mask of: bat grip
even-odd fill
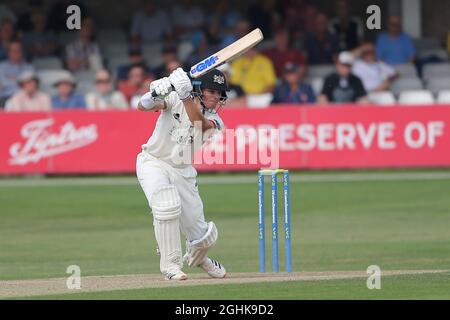
[[[156,98],[158,96],[155,91],[152,91],[152,97]],[[170,87],[172,87],[172,91],[175,91],[175,89],[173,85]]]

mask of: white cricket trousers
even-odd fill
[[[136,162],[136,171],[137,177],[148,201],[149,207],[152,208],[152,198],[153,192],[163,186],[170,185],[174,185],[178,191],[181,201],[180,227],[181,231],[189,241],[197,240],[203,237],[207,231],[208,225],[205,220],[203,208],[203,203],[199,195],[196,177],[185,177],[181,175],[179,171],[168,164],[151,156],[144,152],[138,154]]]

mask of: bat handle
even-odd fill
[[[152,91],[152,97],[154,97],[154,98],[158,96],[155,91]],[[175,91],[175,89],[173,85],[170,87],[172,87],[172,91]]]

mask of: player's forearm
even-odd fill
[[[203,132],[207,130],[213,128],[212,123],[205,118],[195,102],[192,98],[188,98],[188,99],[183,100],[183,103],[188,116],[192,124],[202,123],[202,130]]]
[[[138,110],[143,111],[153,111],[162,109],[164,107],[162,101],[152,96],[152,92],[147,92],[141,97],[139,102],[138,105]]]

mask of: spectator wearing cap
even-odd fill
[[[86,96],[87,110],[96,110],[119,109],[128,109],[128,103],[124,95],[119,91],[114,90],[109,71],[105,70],[99,70],[96,74],[94,91],[87,94]]]
[[[95,40],[94,25],[92,18],[87,17],[82,20],[81,27],[79,31],[79,38],[73,42],[68,44],[65,49],[67,68],[72,72],[83,70],[95,70],[102,69],[103,65],[100,48]]]
[[[367,95],[361,80],[350,72],[354,61],[354,58],[351,52],[345,51],[339,54],[336,64],[336,68],[337,72],[333,73],[326,77],[323,86],[321,93],[318,98],[318,102],[322,104],[331,103],[351,103],[355,102],[362,103],[368,103]]]
[[[25,71],[19,76],[18,83],[21,89],[16,93],[6,102],[5,109],[7,111],[15,112],[32,111],[51,111],[51,104],[50,97],[46,93],[39,91],[39,81],[34,71]]]
[[[241,86],[246,94],[253,94],[272,93],[276,83],[276,77],[273,65],[270,59],[259,53],[254,47],[242,56],[238,58],[231,63],[231,77],[230,82]]]
[[[64,72],[54,84],[57,89],[57,94],[52,97],[52,105],[54,109],[73,109],[86,108],[86,103],[84,97],[81,95],[76,93],[75,90],[76,83],[71,73],[69,72]]]
[[[296,64],[291,62],[287,62],[284,67],[283,72],[283,79],[281,83],[277,85],[274,92],[273,97],[272,103],[291,103],[296,104],[313,103],[316,101],[314,92],[312,88],[309,84],[303,83],[301,68],[300,66]]]
[[[388,31],[380,33],[376,42],[376,48],[377,56],[383,61],[389,64],[393,65],[409,63],[413,63],[416,54],[416,50],[413,41],[409,35],[402,31],[401,24],[401,18],[398,16],[390,16],[388,20]]]
[[[286,63],[290,62],[297,65],[301,66],[302,77],[306,72],[306,60],[302,52],[297,49],[291,47],[289,37],[289,33],[287,29],[280,29],[276,31],[274,39],[275,43],[275,47],[268,49],[262,52],[273,62],[276,74],[278,78],[282,77],[284,71],[284,67]]]
[[[22,45],[19,41],[14,41],[10,43],[8,50],[8,60],[0,63],[0,107],[3,107],[6,100],[19,90],[18,84],[17,80],[22,73],[26,71],[33,71],[34,69],[32,65],[25,62],[23,55]]]
[[[128,52],[128,57],[129,63],[125,65],[119,66],[117,70],[117,80],[119,81],[126,80],[128,76],[128,74],[132,66],[139,65],[143,67],[146,73],[150,73],[151,71],[150,67],[147,65],[142,54],[142,52],[140,48],[131,48]]]
[[[328,30],[328,21],[326,15],[321,13],[316,16],[315,21],[314,30],[311,32],[307,32],[305,36],[304,44],[307,55],[308,63],[312,65],[315,64],[330,64],[334,63],[339,51],[339,43],[337,37]]]
[[[15,40],[17,36],[16,35],[16,30],[15,30],[13,21],[9,19],[5,18],[2,20],[0,20],[0,61],[5,60],[8,58],[8,50],[9,44]]]
[[[365,42],[362,46],[354,50],[353,54],[358,57],[353,66],[352,72],[361,79],[365,89],[368,92],[384,91],[389,89],[393,80],[395,80],[398,76],[397,71],[389,65],[377,59],[375,49],[371,42]]]

